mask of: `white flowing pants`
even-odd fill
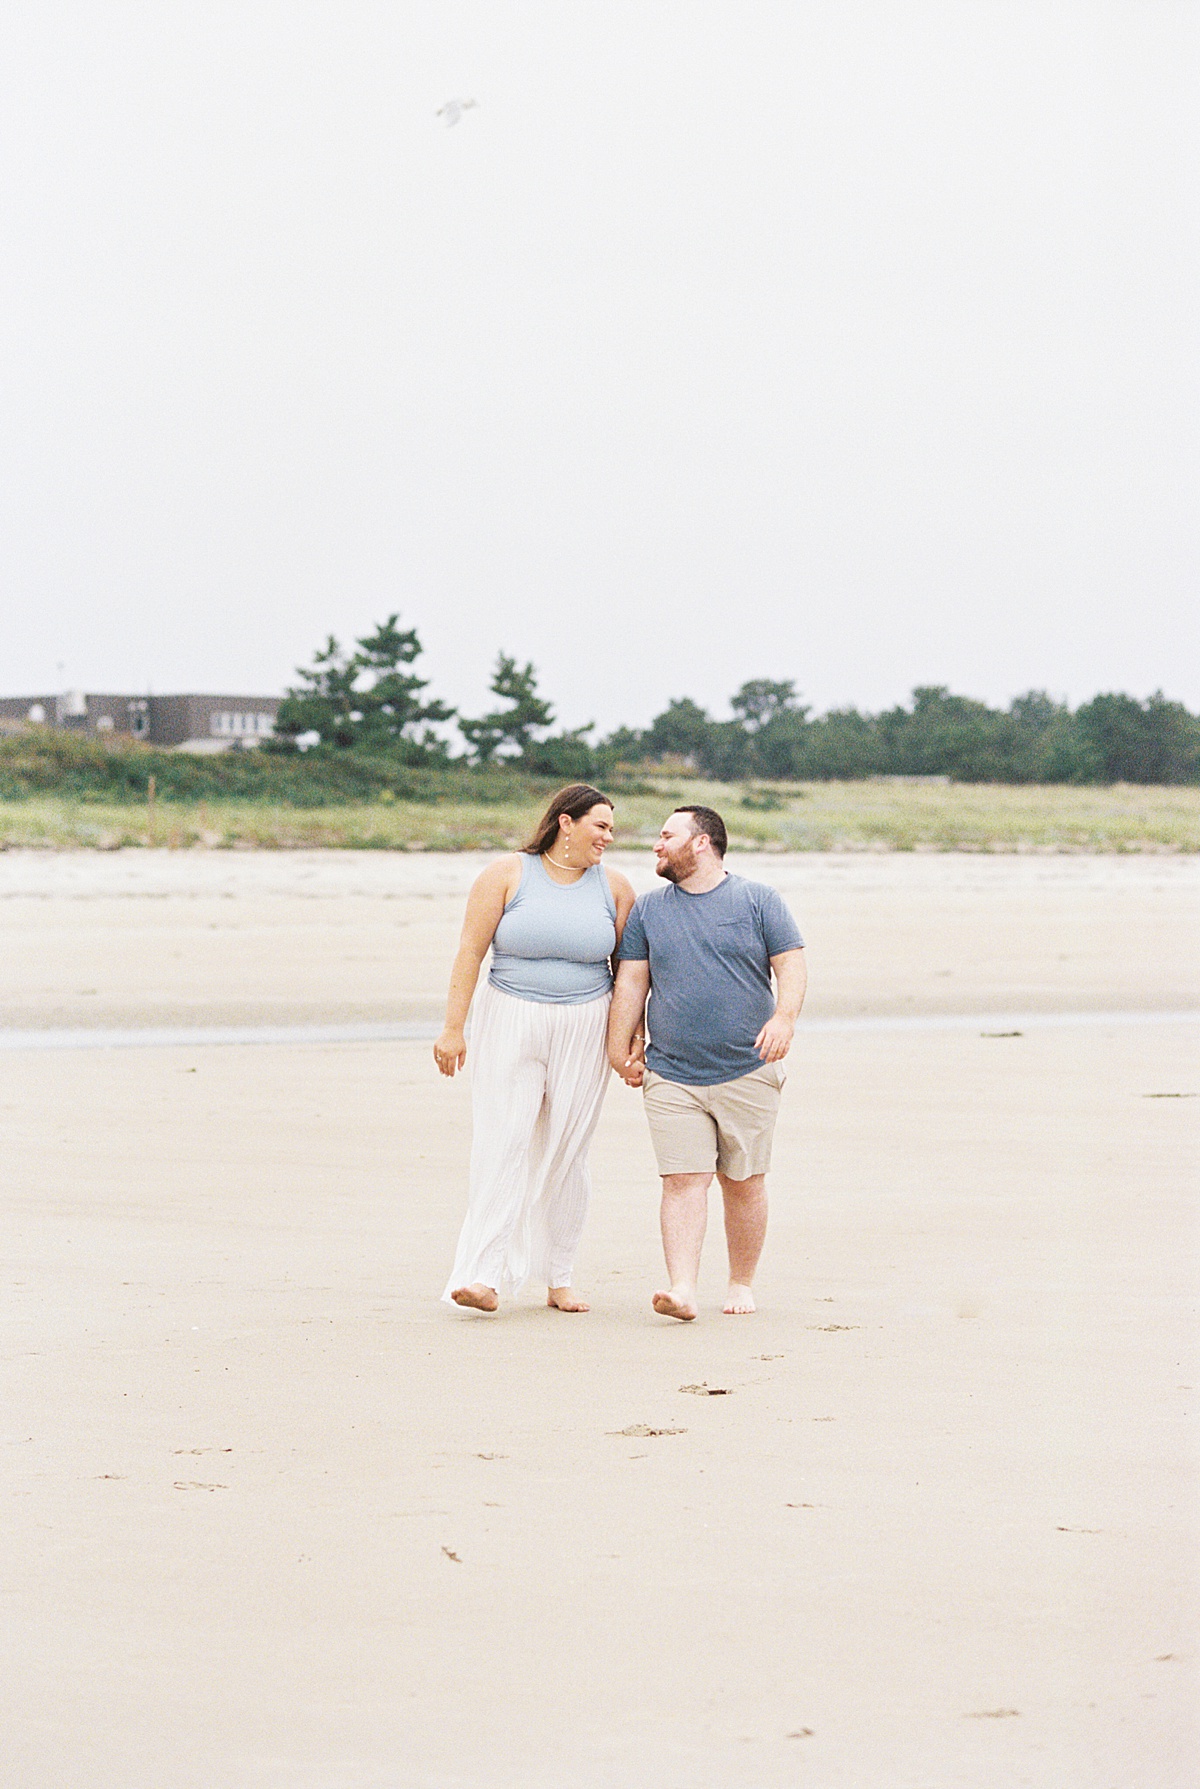
[[[598,1119],[609,1072],[605,1041],[610,995],[577,1005],[532,1002],[509,996],[486,983],[474,999],[471,1046],[473,1135],[468,1208],[444,1300],[458,1287],[479,1282],[511,1297],[532,1276],[552,1288],[570,1285],[574,1254],[585,1221],[590,1188],[586,1153]]]

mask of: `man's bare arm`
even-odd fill
[[[640,1086],[644,1073],[643,1053],[640,1047],[640,1035],[643,1029],[645,1008],[650,986],[650,970],[648,961],[627,960],[618,962],[608,1024],[608,1054],[611,1065],[627,1084],[634,1087]],[[635,1046],[635,1034],[639,1034],[639,1042]]]
[[[780,1061],[790,1050],[796,1020],[801,1010],[807,986],[807,971],[804,949],[800,947],[777,954],[770,959],[776,983],[776,1011],[772,1018],[764,1025],[755,1041],[755,1047],[763,1062]]]

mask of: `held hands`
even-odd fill
[[[761,1059],[765,1063],[782,1060],[790,1050],[795,1028],[794,1021],[786,1016],[777,1012],[761,1029],[755,1041],[755,1047]]]
[[[439,1070],[444,1076],[451,1077],[466,1064],[467,1048],[463,1032],[447,1026],[436,1041],[433,1047],[434,1058]]]
[[[645,1071],[645,1035],[634,1035],[630,1043],[629,1052],[623,1059],[617,1055],[610,1056],[610,1064],[627,1086],[637,1089],[643,1084]]]

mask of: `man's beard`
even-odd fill
[[[657,867],[657,875],[677,885],[695,870],[696,860],[695,846],[690,846],[674,863],[669,858],[661,865]]]

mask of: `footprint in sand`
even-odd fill
[[[606,1432],[613,1436],[629,1438],[645,1438],[663,1436],[671,1436],[684,1434],[688,1431],[683,1428],[656,1428],[641,1424],[635,1424],[618,1431]]]

